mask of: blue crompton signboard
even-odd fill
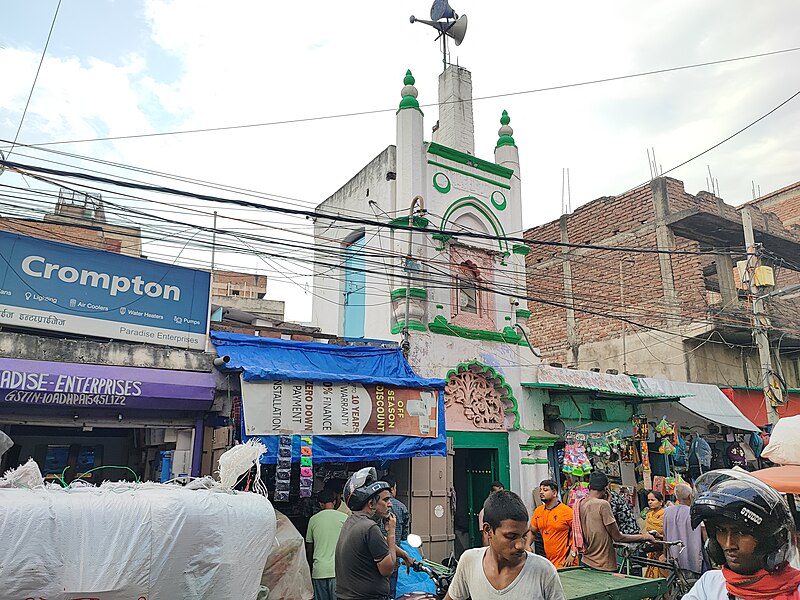
[[[205,349],[208,324],[210,273],[167,264],[0,231],[0,324],[194,349]]]

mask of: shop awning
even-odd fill
[[[399,349],[364,346],[343,346],[259,337],[222,332],[211,332],[218,355],[231,357],[225,369],[239,371],[242,379],[243,437],[260,439],[269,450],[262,463],[276,463],[278,440],[281,435],[294,435],[294,460],[299,460],[299,436],[313,436],[313,460],[317,462],[346,462],[401,459],[418,456],[446,456],[443,388],[445,380],[421,378],[414,373]]]
[[[57,409],[115,410],[121,412],[131,409],[205,411],[211,408],[215,392],[215,375],[211,373],[101,365],[0,358],[0,408],[18,411],[26,410],[30,408]]]
[[[593,393],[599,396],[639,398],[644,400],[653,399],[661,399],[665,401],[677,398],[673,395],[658,393],[647,393],[636,387],[632,378],[628,375],[601,373],[593,371],[560,368],[547,365],[536,365],[536,372],[537,382],[523,382],[521,386],[531,388],[546,389],[556,393]]]
[[[688,410],[710,421],[737,429],[748,431],[759,431],[758,427],[745,417],[742,413],[716,385],[682,382],[649,378],[638,378],[639,388],[648,393],[671,395],[680,397],[679,404]]]

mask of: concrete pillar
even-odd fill
[[[472,111],[472,91],[471,74],[468,70],[456,65],[450,65],[439,75],[439,121],[438,128],[433,135],[433,142],[473,155],[475,154],[473,109]]]
[[[653,195],[653,201],[655,212],[655,228],[657,248],[661,250],[675,250],[675,245],[674,235],[665,220],[669,214],[668,194],[667,190],[666,179],[662,177],[654,180],[650,184]],[[661,253],[658,256],[665,310],[667,321],[671,326],[679,326],[680,320],[679,303],[674,283],[671,254]]]

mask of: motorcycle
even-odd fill
[[[412,592],[404,594],[398,597],[397,600],[443,600],[455,575],[456,561],[453,555],[447,560],[448,565],[439,564],[425,559],[416,561],[410,568],[417,573],[423,573],[429,577],[433,582],[436,590],[435,594],[428,592]],[[420,536],[414,534],[410,534],[407,540],[410,546],[417,549],[421,547],[422,543]]]

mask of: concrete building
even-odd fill
[[[732,395],[758,396],[761,383],[758,355],[753,343],[750,301],[740,262],[746,259],[741,212],[709,193],[688,194],[680,180],[661,178],[621,195],[596,199],[557,220],[525,231],[531,250],[527,258],[530,327],[537,330],[543,361],[575,368],[646,375],[679,381],[715,384],[732,391]],[[786,194],[781,191],[741,208],[750,211],[762,265],[773,267],[776,289],[800,283],[800,234],[791,224],[790,207],[782,219],[762,208]],[[789,295],[767,301],[770,335],[788,389],[800,387],[800,299]],[[753,399],[755,411],[742,410],[758,424],[765,422],[763,404]],[[643,252],[615,250],[625,247],[647,249]]]
[[[263,321],[274,323],[279,323],[284,321],[285,302],[267,299],[267,276],[263,275],[221,270],[214,270],[212,277],[212,304],[250,314]]]
[[[367,214],[391,227],[318,219],[315,225],[317,261],[342,264],[336,268],[316,267],[313,324],[349,339],[387,339],[406,344],[409,362],[418,375],[447,379],[445,395],[447,433],[453,447],[454,481],[441,480],[447,469],[435,459],[412,459],[407,467],[398,466],[402,489],[410,490],[415,526],[429,532],[435,556],[444,555],[445,525],[450,520],[433,507],[451,505],[443,499],[452,487],[458,498],[455,527],[464,544],[479,541],[476,516],[493,480],[503,481],[532,504],[530,490],[549,474],[544,449],[551,436],[543,433],[541,390],[523,388],[523,381],[533,381],[532,368],[537,361],[526,327],[529,311],[513,290],[524,290],[526,246],[506,240],[521,224],[521,177],[518,150],[507,113],[502,113],[493,161],[476,157],[470,72],[452,64],[439,77],[439,119],[430,142],[425,141],[424,113],[419,109],[414,77],[407,72],[396,117],[396,140],[317,208],[318,212],[345,217]]]

